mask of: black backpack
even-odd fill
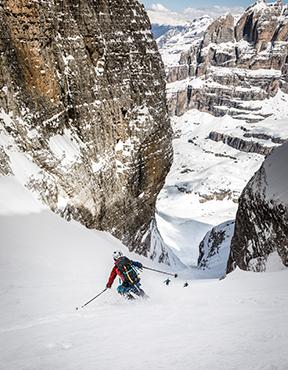
[[[124,283],[128,283],[133,285],[138,283],[140,280],[140,279],[136,270],[132,265],[131,261],[126,257],[124,256],[120,258],[114,263],[124,279],[123,281]]]

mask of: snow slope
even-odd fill
[[[199,245],[206,232],[212,228],[212,225],[203,222],[199,222],[189,218],[178,217],[174,215],[169,214],[169,210],[165,212],[156,212],[157,227],[161,230],[161,235],[164,240],[166,245],[173,251],[184,264],[193,266],[197,266],[197,262],[199,253],[199,249],[194,247]]]
[[[11,189],[22,193],[14,207],[0,216],[0,231],[1,235],[0,254],[1,267],[0,272],[0,370],[96,370],[127,369],[127,363],[131,369],[231,370],[266,370],[271,369],[286,370],[288,366],[286,352],[288,340],[288,316],[287,269],[273,273],[257,274],[236,271],[223,280],[195,280],[196,272],[192,270],[180,273],[180,279],[174,281],[168,286],[163,284],[164,276],[145,270],[142,275],[143,286],[151,300],[131,302],[123,300],[115,291],[116,285],[80,312],[74,308],[85,302],[103,289],[112,265],[111,253],[115,249],[124,249],[120,242],[106,233],[89,230],[74,222],[68,223],[48,210],[36,209],[34,201],[29,193],[15,182]],[[3,178],[0,178],[0,191],[1,205],[5,203],[2,192]],[[149,261],[134,255],[129,255],[151,266]],[[184,276],[190,279],[188,287],[183,288]],[[10,202],[12,193],[6,192],[6,204]],[[29,201],[35,206],[29,210]]]
[[[217,117],[195,110],[190,110],[180,117],[173,117],[172,122],[174,133],[173,147],[174,151],[174,158],[172,167],[166,179],[165,185],[158,197],[157,204],[157,224],[164,241],[184,263],[196,266],[199,254],[199,245],[205,234],[215,226],[235,218],[238,205],[237,200],[246,184],[262,164],[264,157],[258,154],[241,152],[221,142],[216,142],[207,138],[212,129],[219,132],[245,125],[246,124],[229,116]],[[185,230],[179,221],[185,219]]]
[[[0,176],[0,216],[6,215],[17,214],[22,214],[37,213],[47,209],[43,204],[39,202],[35,196],[35,193],[29,192],[18,182],[14,176]]]

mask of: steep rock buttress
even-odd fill
[[[287,164],[288,154],[288,143],[284,143],[281,147],[274,149],[271,155],[267,157],[262,166],[255,174],[245,188],[239,200],[239,206],[236,218],[235,231],[234,235],[232,239],[230,256],[228,263],[228,272],[232,271],[235,266],[239,266],[242,270],[265,271],[267,260],[270,254],[276,252],[279,256],[284,266],[288,266],[288,190],[287,186],[288,182]]]
[[[172,160],[171,129],[167,111],[163,65],[150,31],[150,23],[142,5],[134,0],[104,0],[98,1],[78,0],[48,1],[16,0],[3,0],[0,4],[0,144],[1,162],[6,169],[2,174],[18,174],[27,187],[37,191],[44,202],[54,211],[67,218],[76,219],[88,227],[109,231],[122,240],[130,249],[145,255],[157,256],[160,261],[169,262],[168,253],[160,242],[151,250],[151,235],[155,235],[154,211],[156,198],[163,184]],[[27,161],[31,164],[24,175],[19,169],[19,160],[23,166]]]

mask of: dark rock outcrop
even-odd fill
[[[287,171],[288,149],[288,143],[284,143],[281,147],[274,149],[271,155],[267,157],[262,166],[256,173],[245,188],[239,200],[239,206],[236,218],[235,232],[231,244],[231,250],[227,269],[229,273],[237,266],[244,270],[265,271],[267,259],[271,253],[277,251],[284,265],[288,267],[288,178]]]
[[[0,147],[0,175],[6,176],[11,175],[13,175],[12,168],[11,170],[10,164],[9,157],[1,146]]]
[[[256,153],[265,156],[271,153],[273,149],[273,147],[267,147],[257,142],[255,142],[251,140],[246,140],[236,137],[212,131],[209,135],[209,139],[218,142],[220,141],[240,151],[252,153]]]
[[[264,133],[260,133],[246,132],[248,133],[244,133],[243,136],[249,138],[254,138],[264,140],[272,140],[270,141],[276,144],[282,144],[287,141],[286,139],[282,139],[282,138],[276,136],[276,137]]]
[[[153,224],[156,198],[163,184],[172,160],[171,132],[166,103],[163,65],[150,29],[150,23],[142,5],[134,0],[107,0],[92,2],[85,0],[50,0],[43,2],[27,0],[20,1],[2,0],[0,9],[0,130],[13,139],[16,148],[27,156],[38,168],[38,174],[30,177],[28,186],[36,190],[51,209],[69,218],[74,218],[88,227],[110,231],[124,242],[129,248],[145,255],[155,255],[154,251],[150,249],[150,231]],[[163,246],[158,247],[158,257],[160,261],[169,262],[168,255]],[[9,147],[3,147],[9,157]]]
[[[210,231],[209,231],[201,242],[199,248],[198,269],[203,270],[209,270],[215,274],[215,277],[221,277],[225,275],[227,262],[229,256],[231,239],[233,235],[234,229],[234,221],[228,221],[215,227]]]

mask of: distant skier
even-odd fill
[[[140,282],[140,278],[136,269],[142,269],[142,264],[139,262],[133,261],[124,256],[121,251],[113,251],[113,258],[115,262],[108,281],[106,285],[107,288],[111,288],[112,285],[117,275],[121,278],[121,283],[117,289],[118,293],[124,296],[128,299],[134,299],[134,296],[130,293],[132,293],[140,297],[147,297],[144,291],[139,287],[141,286]]]
[[[171,282],[171,281],[168,277],[164,282],[168,287],[169,285]]]

